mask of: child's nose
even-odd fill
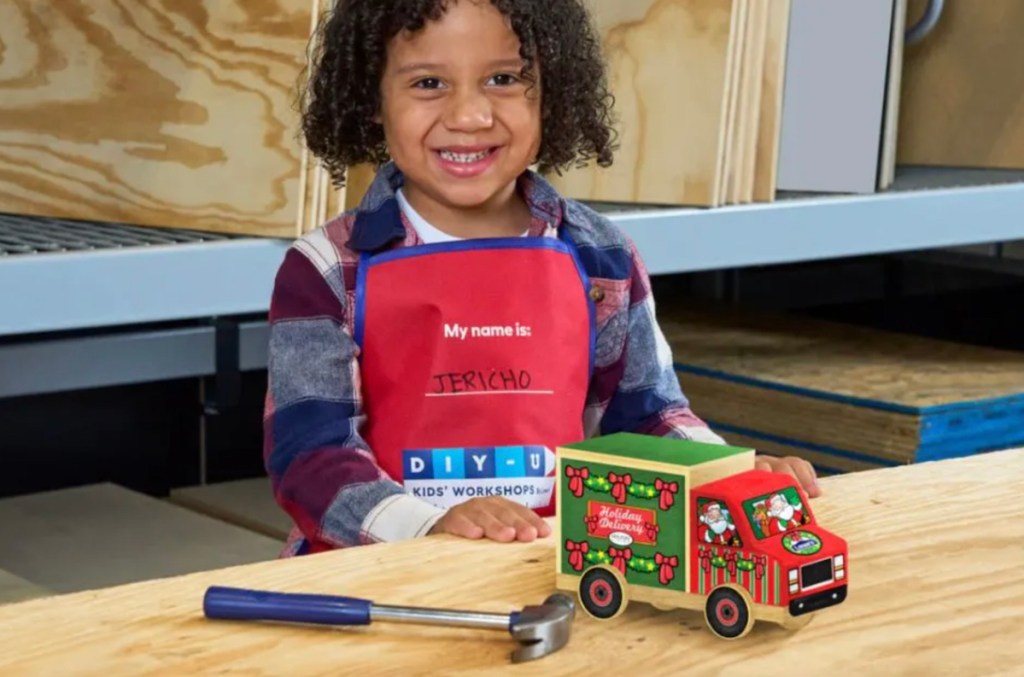
[[[463,90],[451,97],[446,113],[446,126],[455,131],[471,132],[489,128],[493,123],[493,112],[490,100],[485,94],[475,90]]]

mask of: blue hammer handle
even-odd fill
[[[371,621],[371,602],[363,599],[337,596],[289,593],[269,592],[217,586],[212,586],[206,591],[203,603],[204,614],[209,618],[236,620],[259,620],[332,625],[368,625]]]

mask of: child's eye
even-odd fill
[[[501,73],[492,77],[491,81],[498,86],[507,86],[515,84],[519,81],[518,76],[508,73]]]
[[[436,89],[440,88],[441,84],[440,79],[436,78],[424,78],[418,81],[413,85],[417,88],[426,89]]]

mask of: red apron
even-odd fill
[[[534,509],[541,516],[554,515],[554,448],[583,439],[583,417],[594,352],[594,307],[589,297],[589,281],[570,242],[538,237],[466,240],[408,247],[362,258],[358,276],[355,327],[367,421],[364,436],[382,468],[412,494],[444,509],[478,496],[501,495]]]

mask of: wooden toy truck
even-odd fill
[[[756,618],[796,629],[808,621],[810,613],[845,601],[848,582],[848,555],[845,541],[817,525],[805,495],[791,476],[754,469],[754,450],[629,434],[615,434],[557,448],[557,538],[556,588],[577,592],[583,609],[597,619],[612,619],[623,611],[630,599],[649,603],[658,608],[703,609],[707,625],[719,637],[736,640],[750,631]]]

